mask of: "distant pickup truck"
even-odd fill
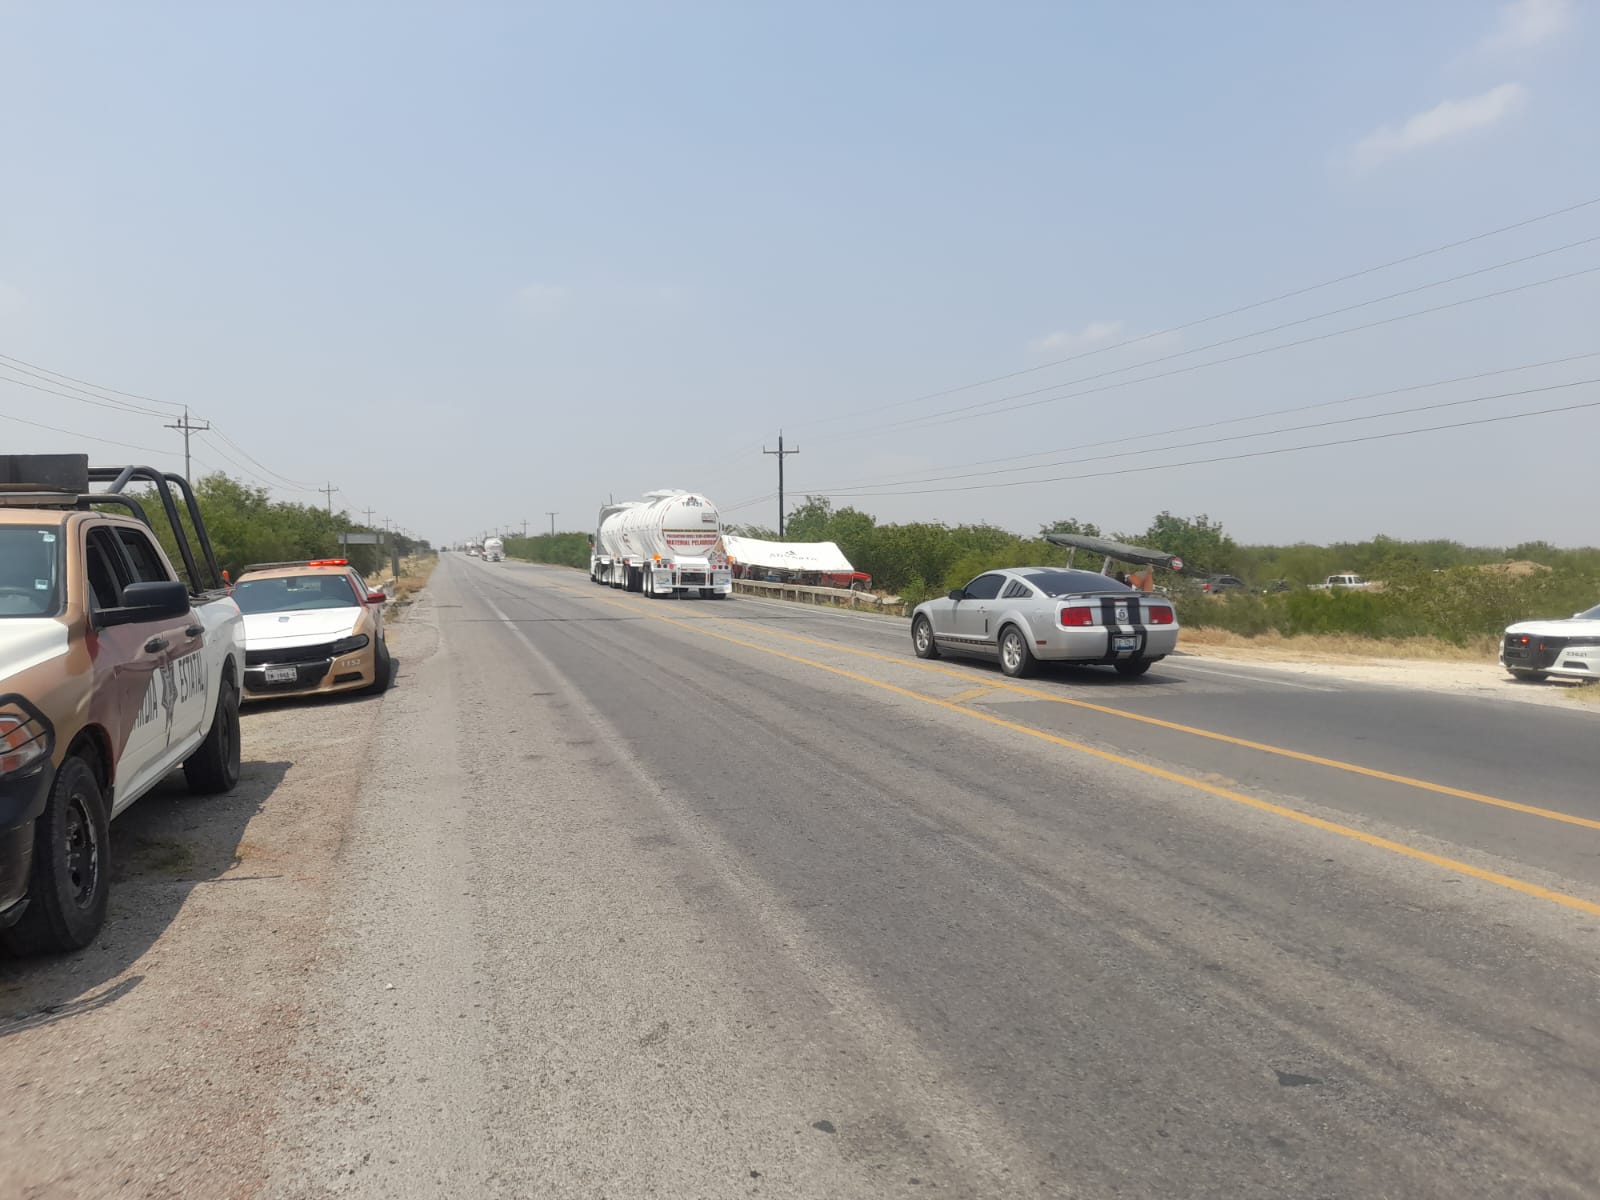
[[[857,591],[871,590],[871,575],[861,571],[849,571],[847,572],[820,572],[817,577],[817,586],[841,588]]]
[[[1361,576],[1354,574],[1338,574],[1328,576],[1325,582],[1321,584],[1310,585],[1313,590],[1332,590],[1336,589],[1357,590],[1369,589],[1372,585]]]
[[[243,618],[226,588],[193,492],[182,477],[141,467],[90,468],[82,455],[0,455],[0,945],[14,953],[65,952],[89,945],[105,923],[111,872],[109,823],[181,764],[191,790],[202,793],[229,792],[240,776],[239,685],[243,675]],[[158,501],[173,531],[188,579],[181,581],[153,532],[143,506]],[[151,489],[129,494],[129,483]],[[181,517],[173,489],[185,502]]]

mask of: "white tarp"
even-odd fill
[[[751,566],[765,567],[797,572],[845,573],[852,572],[854,568],[834,542],[806,543],[782,543],[725,535],[723,540],[728,554],[735,562]]]

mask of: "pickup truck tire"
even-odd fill
[[[44,811],[35,824],[35,844],[28,906],[17,924],[0,933],[0,944],[13,954],[66,953],[86,947],[100,931],[105,921],[109,887],[109,815],[97,776],[87,761],[74,755],[65,759],[51,788]]]
[[[216,794],[230,791],[237,785],[240,775],[240,699],[237,687],[231,678],[225,676],[220,686],[217,708],[212,724],[201,744],[183,763],[185,777],[191,791],[197,794]]]
[[[365,690],[368,694],[377,695],[385,694],[391,684],[393,669],[392,657],[387,647],[386,639],[379,639],[375,653],[374,672],[374,680]]]

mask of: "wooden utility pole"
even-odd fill
[[[557,512],[546,510],[546,515],[550,517],[550,532],[553,537],[555,533],[555,519],[559,512]]]
[[[327,511],[330,516],[332,514],[331,501],[332,494],[338,490],[330,481],[327,485],[316,490],[325,494],[327,501]]]
[[[764,454],[776,456],[778,461],[778,522],[777,531],[780,539],[784,537],[785,515],[784,484],[784,461],[787,456],[798,454],[801,449],[797,446],[791,449],[785,450],[783,436],[780,430],[777,450],[762,449]]]
[[[192,481],[190,446],[191,435],[196,432],[207,431],[211,428],[209,422],[191,422],[187,406],[184,407],[184,417],[180,421],[164,426],[181,431],[184,439],[185,468],[184,477]]]

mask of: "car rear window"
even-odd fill
[[[1591,609],[1579,614],[1579,619],[1596,620],[1600,620],[1600,604]]]
[[[356,607],[362,603],[348,576],[342,574],[312,574],[270,578],[241,580],[233,589],[233,596],[241,611],[248,614]]]
[[[1030,572],[1026,577],[1031,584],[1046,596],[1057,598],[1067,595],[1090,593],[1109,593],[1133,592],[1137,590],[1113,578],[1091,571],[1066,569],[1053,571],[1045,570]]]
[[[58,528],[30,526],[0,526],[0,618],[54,616],[60,611],[62,600],[60,581],[62,544]]]

